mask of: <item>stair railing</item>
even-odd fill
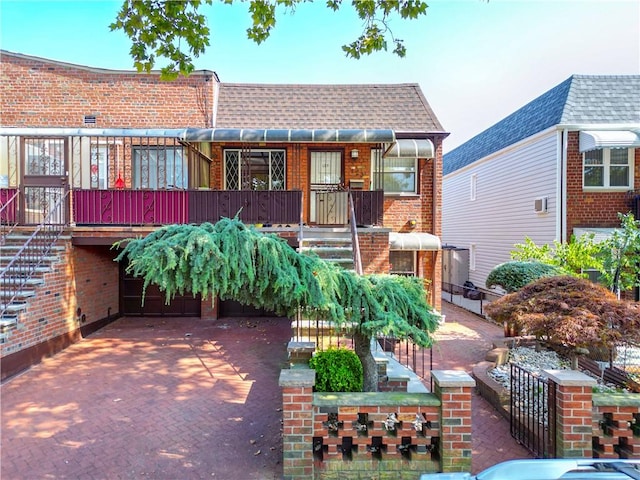
[[[69,193],[68,191],[61,196],[36,228],[11,260],[0,272],[0,289],[3,293],[2,304],[0,304],[0,318],[8,311],[9,307],[16,299],[51,251],[53,246],[66,228],[66,223],[51,220],[65,218],[63,214]]]
[[[351,233],[352,241],[352,247],[354,266],[354,271],[359,275],[363,275],[363,269],[358,237],[356,216],[355,215],[355,210],[353,198],[351,191],[348,192],[349,204],[349,221]]]
[[[17,209],[19,194],[19,190],[16,190],[10,198],[4,202],[0,208],[0,245],[3,245],[6,236],[12,232],[18,224],[17,217]]]

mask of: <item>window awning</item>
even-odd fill
[[[397,139],[385,152],[383,156],[385,158],[433,158],[435,150],[432,142],[427,139]]]
[[[429,251],[434,251],[441,250],[441,243],[439,237],[432,234],[420,232],[404,233],[391,232],[389,235],[390,250]]]
[[[640,130],[615,130],[609,131],[601,130],[597,131],[581,131],[579,135],[579,146],[580,152],[584,152],[600,148],[635,148],[640,147]]]

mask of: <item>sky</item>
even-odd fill
[[[358,60],[346,58],[340,47],[355,40],[361,32],[361,24],[347,0],[338,14],[328,10],[323,1],[300,4],[293,13],[280,11],[271,37],[259,46],[245,37],[250,23],[247,3],[237,1],[231,6],[215,0],[205,11],[212,33],[211,44],[205,53],[195,60],[195,68],[215,71],[223,82],[248,83],[320,83],[343,84],[372,83],[417,83],[449,136],[444,143],[445,153],[468,140],[543,93],[575,74],[640,74],[640,0],[430,0],[426,17],[409,21],[393,17],[391,27],[395,37],[403,39],[407,48],[407,57],[399,58],[390,52],[379,52]],[[98,68],[133,70],[128,38],[121,32],[110,32],[108,26],[115,18],[122,2],[118,0],[0,0],[0,48],[13,52]]]

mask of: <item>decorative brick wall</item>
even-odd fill
[[[629,458],[640,459],[640,394],[633,395],[614,393],[593,393],[592,425],[593,433],[593,450],[592,454],[594,458]]]
[[[471,459],[471,389],[475,383],[465,372],[437,371],[432,372],[436,386],[436,393],[379,392],[375,393],[312,393],[316,375],[312,369],[297,367],[281,371],[280,379],[283,395],[283,462],[285,479],[344,479],[385,478],[417,480],[422,473],[469,471]]]
[[[624,393],[592,393],[595,380],[581,372],[568,370],[546,371],[550,380],[556,384],[556,457],[561,458],[629,458],[640,459],[640,395]]]

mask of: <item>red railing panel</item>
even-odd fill
[[[74,190],[73,195],[73,207],[75,224],[82,225],[161,225],[179,223],[187,223],[188,217],[188,196],[186,191],[154,191],[132,190]]]
[[[17,207],[18,203],[15,196],[17,192],[17,188],[2,188],[0,191],[0,222],[7,224],[15,224],[17,220]]]
[[[300,217],[302,191],[158,191],[124,190],[74,190],[73,195],[74,222],[78,225],[161,225],[177,223],[199,223],[208,222],[215,223],[223,217],[233,218],[237,213],[244,223],[281,224],[298,224]]]

